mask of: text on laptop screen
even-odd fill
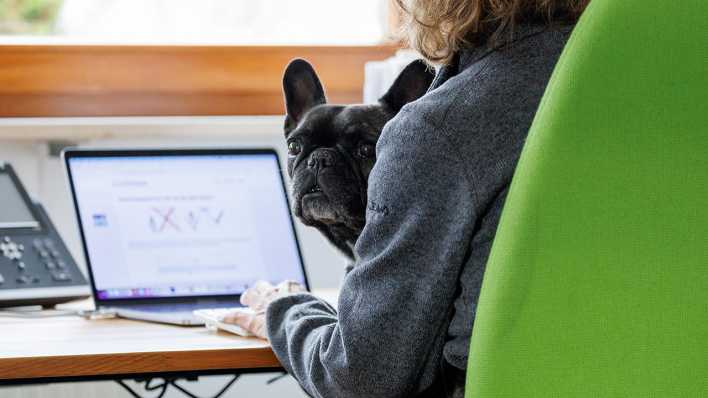
[[[272,154],[239,154],[235,155],[200,155],[109,157],[78,157],[68,160],[87,251],[99,299],[239,294],[259,279],[276,283],[290,279],[304,284],[304,276],[276,156]]]

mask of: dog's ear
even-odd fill
[[[304,114],[314,106],[326,103],[325,93],[320,81],[313,67],[306,61],[302,59],[295,59],[289,63],[284,73],[283,82],[283,87],[286,111],[285,130],[287,136],[295,127]]]
[[[406,66],[396,79],[385,95],[379,100],[383,103],[387,105],[396,113],[406,104],[420,98],[427,91],[435,76],[433,68],[429,67],[423,60],[416,60]]]

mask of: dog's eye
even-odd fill
[[[300,143],[295,140],[288,143],[288,152],[290,156],[296,156],[302,151],[302,147]]]
[[[375,147],[373,144],[367,143],[364,143],[360,144],[358,149],[358,153],[361,158],[371,158],[375,156]]]

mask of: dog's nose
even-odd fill
[[[320,170],[325,168],[334,166],[336,164],[338,156],[334,150],[326,148],[320,148],[312,152],[308,160],[307,164],[309,168],[316,169]]]

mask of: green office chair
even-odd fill
[[[515,174],[487,266],[470,351],[466,396],[475,398],[680,397],[708,397],[708,0],[592,0],[566,47],[545,93]]]

